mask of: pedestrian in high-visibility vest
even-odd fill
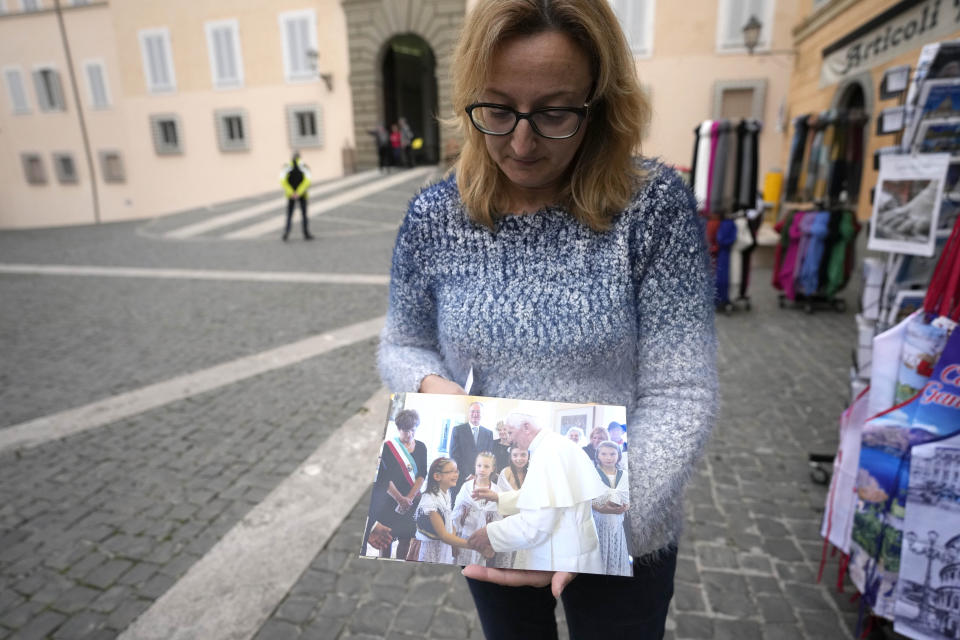
[[[304,240],[313,240],[308,228],[307,207],[307,190],[310,184],[310,173],[306,164],[302,161],[298,152],[294,152],[292,160],[285,164],[281,176],[281,181],[287,200],[287,210],[285,230],[282,237],[282,241],[287,241],[290,231],[292,218],[296,202],[299,200],[302,217],[302,224]]]

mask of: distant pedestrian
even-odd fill
[[[392,150],[393,164],[398,167],[403,166],[403,152],[402,135],[398,124],[394,123],[391,127],[390,140]]]
[[[303,235],[305,240],[313,240],[308,228],[307,207],[307,190],[310,184],[310,173],[306,164],[301,160],[299,152],[294,152],[291,161],[285,164],[281,176],[281,181],[287,200],[287,210],[285,230],[282,237],[282,241],[288,241],[294,209],[297,201],[299,201],[302,218]]]
[[[404,165],[409,168],[413,168],[413,163],[412,144],[415,136],[413,131],[405,117],[399,117],[399,126],[401,134],[401,144],[403,152]]]
[[[383,124],[378,124],[376,127],[367,131],[370,135],[374,136],[378,154],[378,166],[381,173],[389,173],[389,169],[391,162],[391,156],[390,135]]]

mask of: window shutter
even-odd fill
[[[65,110],[65,102],[60,75],[57,71],[50,69],[48,72],[49,85],[51,94],[51,101],[53,109],[62,111]]]
[[[14,113],[28,113],[30,110],[24,85],[22,76],[19,70],[13,69],[8,69],[5,73],[5,78]]]
[[[108,104],[103,68],[100,64],[87,64],[88,83],[89,82],[92,105],[95,108],[106,108]]]
[[[144,69],[148,90],[155,92],[171,91],[175,90],[174,72],[171,66],[169,34],[165,29],[141,31],[141,39],[142,53],[144,60]]]

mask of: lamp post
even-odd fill
[[[747,50],[748,55],[752,55],[759,42],[760,35],[762,30],[762,23],[755,15],[751,15],[742,29],[744,37],[744,44]]]
[[[763,24],[759,18],[755,15],[750,15],[748,21],[741,29],[744,39],[744,47],[746,48],[748,55],[754,55],[754,52],[760,41],[760,37],[763,29]],[[778,50],[767,50],[760,52],[755,55],[796,54],[795,50],[791,49],[782,49]]]
[[[928,534],[928,542],[919,542],[916,533],[910,530],[906,535],[910,550],[915,554],[927,557],[927,564],[924,581],[923,590],[919,611],[916,620],[926,627],[933,626],[928,624],[929,612],[929,591],[933,559],[951,562],[955,559],[955,555],[950,549],[941,549],[936,546],[938,531],[930,530]]]

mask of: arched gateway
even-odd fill
[[[465,0],[341,0],[347,21],[350,73],[358,168],[377,167],[377,155],[373,137],[366,132],[382,123],[388,125],[401,116],[407,117],[416,135],[424,138],[422,161],[436,162],[445,146],[445,130],[436,124],[436,116],[449,117],[452,113],[450,98],[449,65],[455,40],[463,21],[466,4]]]

